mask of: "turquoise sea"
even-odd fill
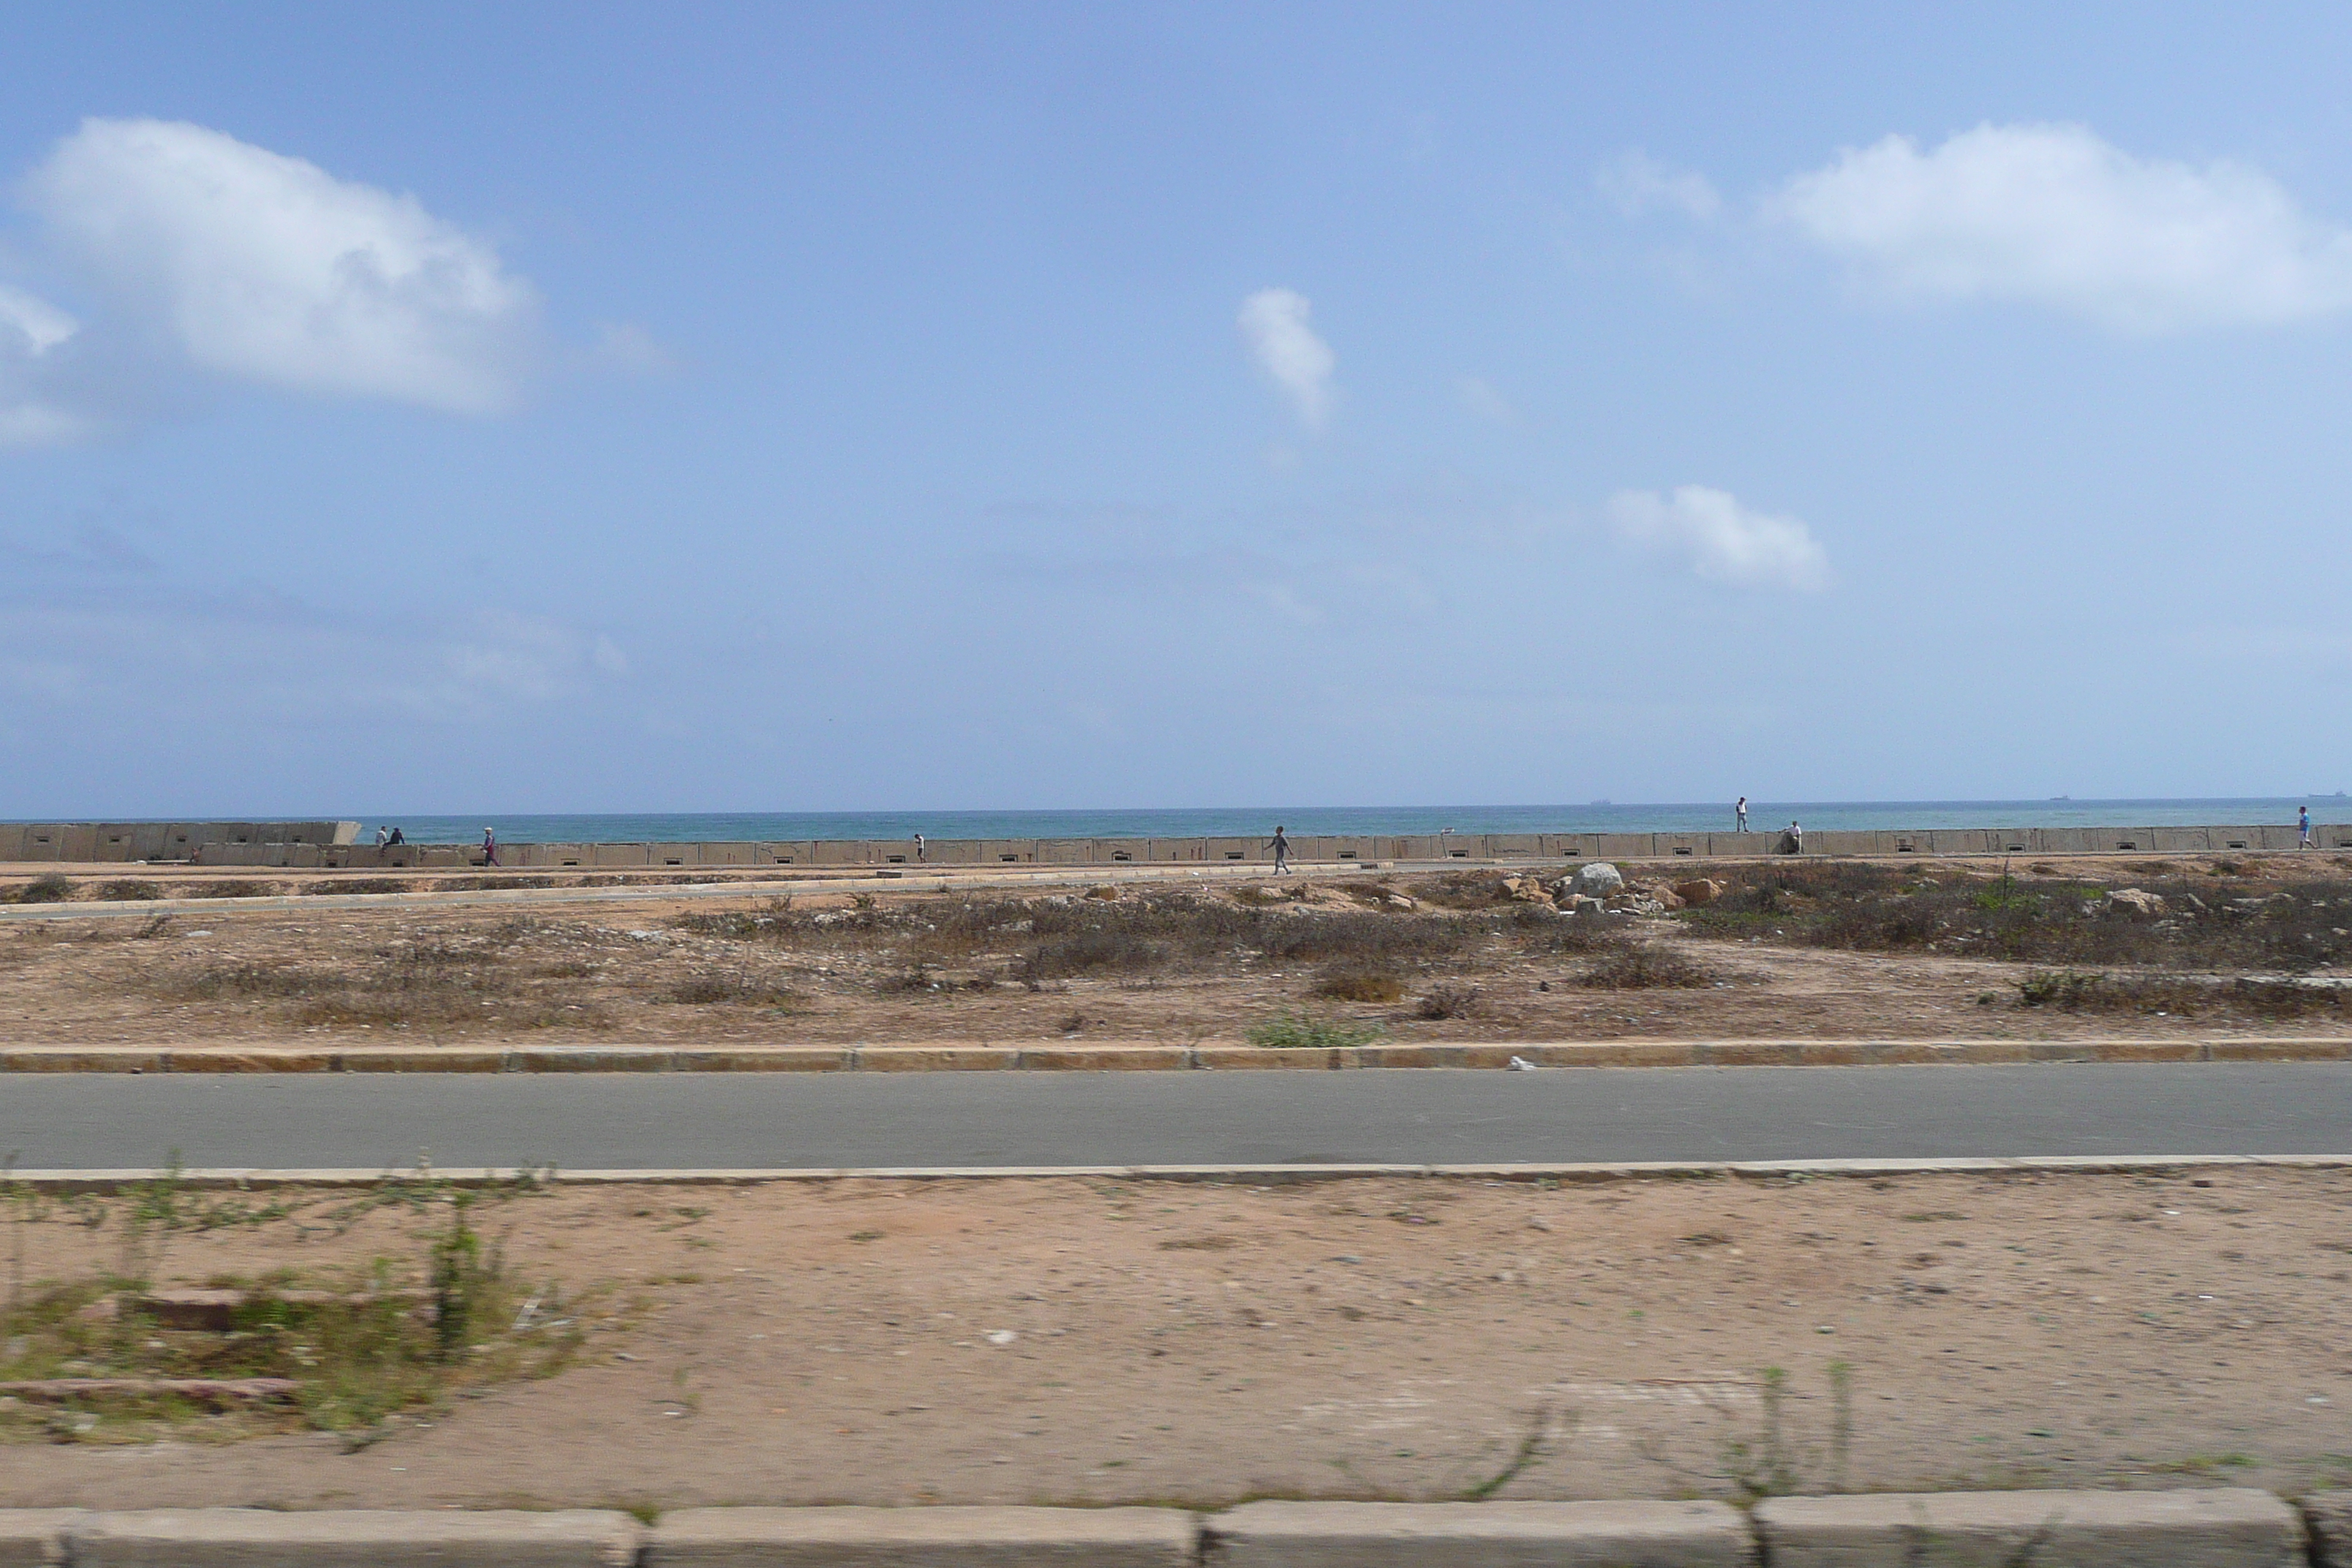
[[[1597,802],[1586,805],[1352,807],[1288,806],[1025,811],[932,811],[550,815],[479,812],[461,816],[390,815],[366,819],[360,837],[369,842],[378,824],[399,826],[413,843],[474,842],[488,825],[506,842],[773,841],[906,838],[919,833],[934,839],[1234,837],[1267,833],[1279,823],[1292,835],[1585,832],[1685,832],[1732,828],[1730,802],[1625,805]],[[1750,801],[1750,826],[1759,830],[1798,821],[1813,830],[2021,827],[2292,825],[2299,806],[2310,807],[2315,823],[2352,823],[2352,798],[2336,794],[2300,797],[2129,800],[1845,802]]]

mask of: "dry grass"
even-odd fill
[[[2018,982],[2019,1006],[2049,1008],[2067,1013],[2154,1014],[2189,1018],[2205,1015],[2242,1016],[2265,1019],[2296,1019],[2345,1012],[2345,993],[2341,987],[2277,979],[2242,978],[2228,981],[2207,981],[2159,974],[2036,971]]]
[[[1682,918],[1700,933],[1867,952],[1941,952],[2016,962],[2081,967],[2128,964],[2173,969],[2300,971],[2352,962],[2352,883],[2338,862],[2295,862],[2284,877],[2253,862],[2217,861],[2207,876],[2136,876],[2131,884],[2166,901],[2161,919],[2131,918],[2104,904],[2109,887],[2076,880],[2027,880],[1933,867],[1900,868],[1846,862],[1733,868],[1731,889],[1716,903]]]
[[[496,1024],[502,1029],[610,1026],[601,1007],[565,1000],[567,993],[518,972],[509,950],[530,931],[530,921],[513,921],[493,927],[378,948],[366,956],[332,966],[313,963],[227,961],[142,975],[140,982],[152,994],[173,1001],[269,1006],[293,1025],[445,1029]]]
[[[1342,963],[1328,966],[1315,981],[1310,992],[1317,996],[1362,1004],[1387,1004],[1402,1000],[1406,990],[1402,980],[1392,972],[1353,963]]]
[[[1591,988],[1618,990],[1671,988],[1698,989],[1714,986],[1720,977],[1715,970],[1661,942],[1631,941],[1612,945],[1591,962],[1578,977],[1579,984]]]

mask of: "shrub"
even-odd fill
[[[1717,983],[1717,972],[1674,949],[1656,942],[1628,942],[1616,945],[1590,964],[1580,977],[1580,984],[1601,989],[1705,988]]]
[[[1464,1018],[1473,1016],[1480,1006],[1480,993],[1475,985],[1446,981],[1436,985],[1421,998],[1415,1012],[1421,1018],[1435,1021]]]
[[[1267,1048],[1318,1048],[1362,1045],[1377,1039],[1381,1032],[1377,1026],[1357,1025],[1345,1020],[1300,1014],[1277,1016],[1251,1027],[1245,1037],[1252,1045]]]
[[[2223,982],[2157,975],[2072,971],[2035,971],[2018,981],[2019,1005],[2069,1012],[2150,1013],[2191,1016],[2202,1011],[2234,1011],[2271,1019],[2297,1017],[2342,1009],[2344,997],[2341,989],[2288,980],[2242,978]]]
[[[804,998],[789,985],[768,979],[740,974],[720,973],[689,977],[670,988],[665,998],[673,1003],[688,1005],[738,1005],[794,1009],[804,1005]]]
[[[106,900],[132,901],[156,900],[164,897],[164,891],[161,885],[152,880],[120,879],[107,881],[99,890],[99,897]]]
[[[37,877],[18,893],[18,901],[24,903],[40,903],[68,901],[73,897],[74,884],[62,874],[52,872]]]
[[[1336,1000],[1369,1004],[1391,1003],[1402,999],[1405,988],[1398,975],[1385,970],[1352,963],[1340,963],[1328,967],[1312,986],[1313,994]]]

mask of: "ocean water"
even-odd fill
[[[365,820],[360,839],[371,842],[376,826],[399,826],[412,843],[478,842],[488,825],[506,842],[634,842],[905,839],[919,832],[933,839],[1240,837],[1267,833],[1279,823],[1293,836],[1464,833],[1728,831],[1734,826],[1730,802],[1630,805],[1598,802],[1590,805],[1358,807],[1301,806],[1113,810],[540,815],[388,816]],[[2340,795],[2283,798],[1894,802],[1750,802],[1750,826],[1759,831],[1797,821],[1816,831],[2012,827],[2292,825],[2299,806],[2309,805],[2315,823],[2352,823],[2352,799]]]

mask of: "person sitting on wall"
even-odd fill
[[[1783,832],[1779,847],[1782,853],[1801,854],[1803,850],[1803,831],[1800,823],[1792,821]]]
[[[388,838],[383,840],[385,847],[392,847],[404,845],[405,841],[403,830],[397,826],[394,826],[391,830]]]

